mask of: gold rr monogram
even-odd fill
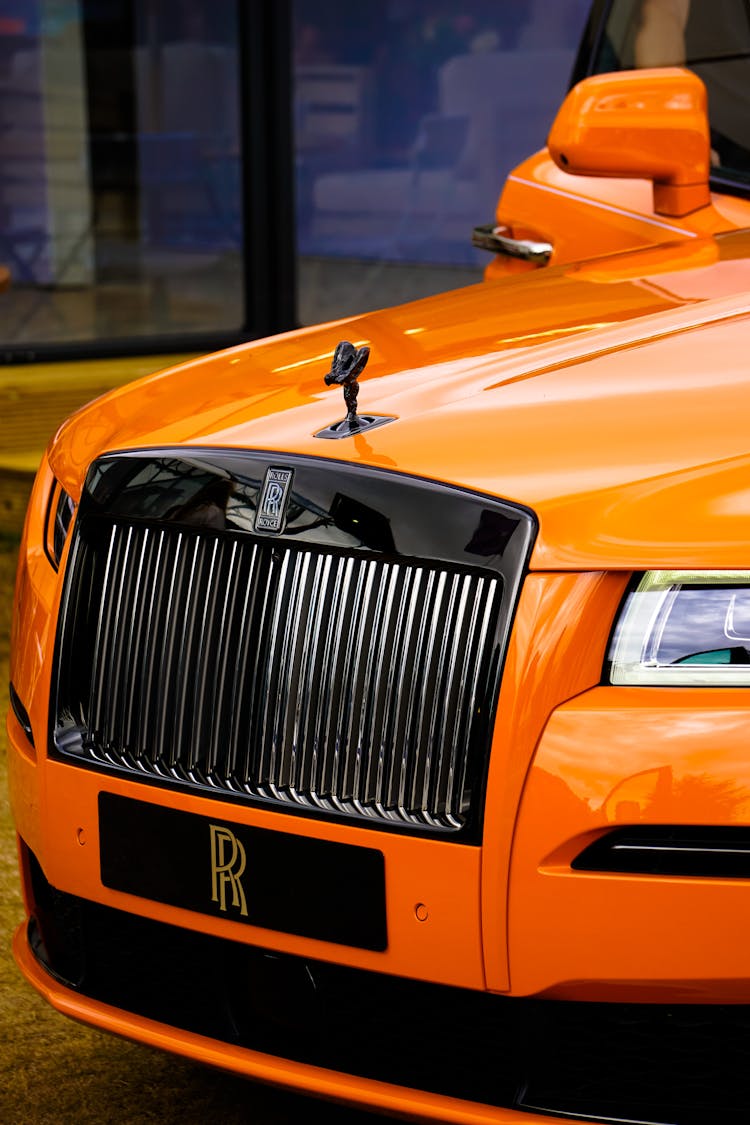
[[[212,901],[218,903],[221,911],[227,911],[227,893],[231,889],[231,906],[240,911],[241,916],[247,916],[247,906],[244,890],[240,881],[246,865],[246,855],[244,847],[231,830],[224,826],[210,824],[211,848]]]

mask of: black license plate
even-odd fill
[[[275,930],[381,952],[387,945],[384,857],[378,850],[241,825],[218,817],[209,818],[107,793],[99,793],[101,880],[106,887],[182,908]]]

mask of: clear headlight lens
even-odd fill
[[[621,685],[750,686],[750,571],[653,571],[645,574],[638,585],[629,595],[617,623],[610,649],[610,683]]]
[[[50,496],[47,512],[45,535],[45,550],[48,557],[53,566],[58,569],[63,550],[75,509],[75,503],[56,480]]]

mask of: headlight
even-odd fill
[[[57,571],[68,532],[75,510],[75,503],[56,480],[50,495],[47,513],[45,531],[45,551],[49,560]]]
[[[750,686],[750,571],[656,571],[646,573],[627,598],[616,627],[610,650],[610,683],[623,685]]]

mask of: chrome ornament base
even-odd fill
[[[396,420],[396,416],[381,416],[365,414],[357,414],[353,420],[347,417],[338,421],[327,427],[318,431],[313,435],[317,438],[336,440],[357,435],[358,434],[379,427]]]

